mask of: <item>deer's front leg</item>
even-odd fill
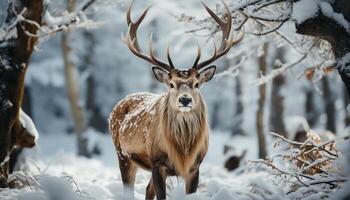
[[[186,193],[188,194],[196,192],[198,186],[199,176],[199,169],[197,166],[197,168],[193,170],[189,176],[185,178],[186,184]]]
[[[166,199],[166,171],[164,166],[161,166],[159,162],[155,162],[157,163],[153,163],[152,170],[152,179],[154,187],[156,194],[157,200]]]

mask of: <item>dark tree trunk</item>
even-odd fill
[[[244,135],[244,132],[242,128],[243,120],[243,112],[244,110],[242,100],[242,88],[240,78],[240,76],[236,76],[235,79],[235,99],[236,99],[235,103],[235,107],[234,120],[232,130],[232,135],[238,135],[236,134],[243,135]]]
[[[306,95],[305,107],[306,119],[308,123],[311,128],[315,126],[317,122],[318,118],[318,114],[314,105],[314,90],[310,89],[306,89],[305,95]]]
[[[345,127],[349,127],[350,125],[350,100],[349,100],[347,92],[345,86],[343,90],[343,94],[344,100],[343,98],[344,103],[345,117]]]
[[[258,110],[257,113],[256,117],[257,129],[258,141],[259,151],[259,158],[260,158],[264,159],[267,155],[266,144],[265,133],[265,129],[264,110],[266,98],[266,84],[260,84],[259,89]],[[262,55],[258,58],[259,70],[258,75],[263,74],[261,75],[265,75],[267,70],[267,47],[268,47],[267,43],[263,43],[263,48],[264,54]]]
[[[87,79],[86,106],[86,110],[88,114],[87,116],[88,116],[87,122],[89,127],[92,127],[97,130],[101,132],[107,132],[107,120],[105,120],[101,113],[100,109],[96,104],[95,100],[96,96],[95,92],[96,84],[94,75],[93,70],[94,72],[94,64],[92,60],[92,55],[94,54],[94,50],[96,45],[96,41],[94,36],[93,33],[88,30],[86,30],[85,32],[84,30],[84,35],[87,46],[87,52],[84,57],[83,60],[84,60],[83,65],[88,68],[89,72],[89,75]]]
[[[278,74],[272,81],[271,99],[270,114],[270,119],[269,121],[270,125],[270,129],[271,131],[279,134],[287,138],[287,133],[285,128],[284,119],[284,97],[281,91],[285,82],[285,78],[284,74]],[[282,49],[277,49],[276,58],[277,59],[281,60],[283,63],[284,49],[280,48]],[[277,67],[281,67],[277,65],[274,65],[274,69],[279,68]]]
[[[327,40],[331,45],[336,59],[340,59],[348,53],[350,53],[350,34],[343,26],[338,23],[333,19],[326,16],[320,11],[319,14],[313,18],[310,18],[301,23],[296,25],[297,33],[305,35],[313,36],[322,39]],[[350,5],[349,0],[337,0],[330,4],[336,13],[342,14],[347,21],[350,21]],[[343,68],[338,66],[338,71],[347,89],[349,96],[350,92],[350,63],[345,63]]]
[[[219,101],[215,101],[213,107],[213,109],[211,117],[211,127],[212,129],[216,129],[219,125],[219,117],[220,103]]]
[[[37,32],[37,27],[25,22],[21,22],[16,25],[17,31],[17,37],[9,39],[0,46],[0,55],[2,59],[0,63],[0,142],[0,163],[2,163],[0,167],[0,187],[4,187],[8,186],[7,180],[9,171],[8,162],[4,160],[12,149],[11,144],[13,144],[15,139],[13,135],[11,135],[11,129],[18,118],[23,96],[25,73],[35,44],[37,39],[29,36],[23,31],[25,30],[33,34]],[[9,25],[13,23],[16,18],[16,13],[20,13],[25,8],[28,10],[23,14],[26,19],[34,21],[41,25],[41,20],[43,8],[43,4],[42,0],[29,1],[23,0],[9,2],[5,23]]]
[[[315,126],[317,121],[317,113],[314,104],[314,91],[310,89],[306,89],[305,95],[306,97],[305,103],[305,107],[306,119],[311,128]]]
[[[24,89],[24,91],[22,103],[22,109],[27,115],[33,119],[32,107],[31,100],[31,95],[30,91],[31,91],[29,86],[25,86]],[[9,172],[10,174],[13,173],[19,157],[20,156],[23,149],[23,147],[16,147],[12,152],[10,156],[9,165]],[[13,128],[11,134],[15,134],[15,132]]]
[[[336,133],[336,121],[335,116],[336,118],[335,111],[336,113],[335,108],[333,95],[334,95],[331,89],[329,84],[329,80],[327,76],[326,76],[322,78],[323,90],[323,97],[324,101],[325,111],[327,118],[326,124],[326,128],[334,133]]]
[[[234,135],[244,135],[244,132],[242,128],[243,120],[243,112],[244,110],[242,100],[242,87],[241,83],[240,76],[235,76],[234,81],[235,81],[233,89],[234,90],[233,95],[233,99],[235,100],[233,103],[233,109],[234,107],[233,116],[231,130],[231,134]],[[239,63],[239,62],[240,61],[227,58],[224,59],[225,66],[224,64],[223,70],[227,70],[228,69],[233,65],[235,65]]]
[[[24,90],[22,105],[22,109],[27,115],[33,119],[32,103],[31,90],[30,86],[26,86],[25,85]]]

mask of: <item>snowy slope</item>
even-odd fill
[[[109,136],[103,136],[99,139],[102,148],[103,154],[95,159],[88,159],[81,157],[75,156],[75,140],[74,136],[55,135],[47,136],[44,135],[40,138],[38,147],[33,151],[26,151],[27,157],[21,171],[18,175],[20,178],[23,173],[30,177],[35,177],[30,184],[19,190],[0,190],[0,199],[54,199],[121,199],[123,189],[115,152],[114,147]],[[199,188],[197,193],[185,197],[183,181],[174,177],[169,179],[167,184],[169,199],[251,199],[252,196],[257,199],[264,199],[257,194],[251,194],[252,187],[260,187],[271,192],[268,196],[272,199],[278,199],[282,198],[282,191],[273,187],[268,187],[263,183],[266,181],[272,181],[265,172],[253,172],[247,173],[241,168],[232,173],[228,173],[223,167],[224,157],[222,148],[224,144],[229,144],[235,146],[235,151],[240,152],[247,148],[248,154],[247,158],[255,158],[256,154],[255,143],[255,139],[251,137],[239,137],[229,138],[227,134],[219,133],[211,134],[209,151],[203,165],[201,167]],[[136,180],[135,191],[135,199],[144,199],[145,189],[150,177],[150,173],[143,170],[139,170]]]

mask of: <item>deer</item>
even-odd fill
[[[201,61],[201,49],[198,43],[197,53],[193,66],[188,69],[176,69],[171,59],[168,46],[166,54],[167,63],[155,57],[152,45],[152,33],[149,40],[149,54],[142,53],[137,38],[137,30],[150,8],[146,9],[136,21],[132,21],[131,16],[132,2],[126,14],[128,29],[126,35],[122,37],[131,53],[153,65],[152,69],[154,78],[167,86],[167,90],[164,94],[142,93],[130,94],[115,105],[109,117],[109,128],[116,150],[125,194],[129,198],[134,198],[133,194],[136,172],[140,168],[151,172],[151,177],[146,189],[145,199],[166,199],[166,177],[171,176],[183,177],[185,184],[185,189],[187,194],[196,192],[199,180],[199,168],[208,150],[209,139],[206,106],[199,89],[204,84],[212,79],[216,70],[216,65],[210,65],[215,61],[227,53],[231,48],[242,40],[244,33],[240,32],[238,39],[234,39],[231,33],[232,17],[229,9],[224,2],[225,15],[223,20],[203,2],[204,8],[218,25],[222,33],[222,39],[218,50],[215,44],[213,53],[208,59]]]

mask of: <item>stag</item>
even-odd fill
[[[152,176],[146,190],[146,199],[153,199],[156,195],[158,199],[166,199],[166,176],[182,176],[185,181],[187,194],[196,192],[199,178],[199,167],[208,150],[208,124],[205,104],[199,90],[202,84],[211,80],[215,73],[216,65],[209,65],[227,53],[231,47],[240,42],[243,37],[242,31],[238,40],[234,40],[231,34],[231,26],[232,20],[229,8],[225,4],[225,20],[222,19],[203,3],[204,8],[217,23],[222,33],[222,40],[219,48],[217,49],[214,42],[214,51],[212,57],[200,62],[201,52],[198,44],[197,56],[193,65],[190,69],[175,69],[167,47],[167,63],[156,58],[152,45],[152,36],[149,41],[149,55],[141,52],[137,37],[137,30],[150,8],[145,10],[137,21],[133,22],[130,15],[132,3],[128,9],[127,16],[128,31],[123,40],[134,55],[152,64],[152,70],[156,79],[167,86],[167,92],[160,95],[145,93],[131,94],[117,103],[109,117],[109,126],[111,135],[116,148],[122,180],[124,185],[124,191],[133,198],[133,190],[136,172],[139,167],[152,172]]]

